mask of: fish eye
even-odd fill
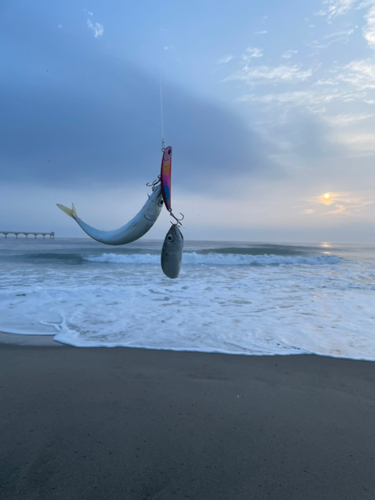
[[[168,241],[173,241],[173,239],[172,235],[168,235],[167,238]]]
[[[163,199],[160,199],[159,203],[157,204],[161,207],[163,204]]]
[[[169,149],[168,152],[169,156],[171,153],[171,149]]]

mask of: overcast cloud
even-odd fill
[[[0,162],[0,194],[1,226],[9,230],[55,230],[60,234],[80,236],[80,231],[53,204],[75,202],[94,226],[113,227],[126,222],[142,204],[147,191],[145,184],[159,174],[161,137],[159,77],[162,72],[164,130],[167,143],[173,146],[173,203],[175,210],[185,212],[187,237],[291,241],[375,241],[375,168],[375,1],[315,0],[302,3],[294,0],[278,5],[270,1],[251,3],[241,0],[230,3],[207,0],[179,4],[166,0],[159,7],[150,1],[125,5],[119,1],[57,1],[50,4],[17,0],[0,4],[1,107]],[[324,192],[332,193],[332,207],[321,202]],[[156,231],[151,237],[163,237]]]

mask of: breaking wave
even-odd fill
[[[199,254],[195,252],[187,252],[183,254],[183,264],[187,265],[191,264],[200,265],[221,265],[234,266],[238,265],[251,266],[278,265],[330,265],[339,263],[340,259],[335,256],[329,256],[325,255],[308,257],[304,256],[297,256],[261,255],[227,254],[209,253],[211,254]],[[98,256],[94,256],[84,257],[84,260],[92,262],[101,263],[128,264],[160,264],[160,255],[144,254],[142,255],[138,254],[122,255],[110,253],[106,253]]]

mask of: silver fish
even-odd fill
[[[164,241],[161,254],[161,266],[163,271],[166,276],[172,279],[177,278],[179,274],[181,266],[182,257],[184,241],[183,236],[177,225],[178,224],[173,224],[167,234]]]
[[[72,210],[60,204],[56,204],[61,210],[75,220],[80,227],[92,238],[95,240],[108,245],[123,245],[134,241],[140,238],[149,231],[156,221],[161,211],[163,204],[161,185],[159,184],[153,187],[153,191],[144,205],[137,215],[125,225],[118,229],[110,231],[99,230],[89,225],[79,218],[72,203]]]

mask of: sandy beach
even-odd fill
[[[0,498],[5,499],[171,499],[263,499],[314,500],[373,499],[375,495],[375,418],[375,363],[310,356],[286,356],[258,357],[117,348],[76,349],[71,347],[27,346],[0,344],[1,395]]]

